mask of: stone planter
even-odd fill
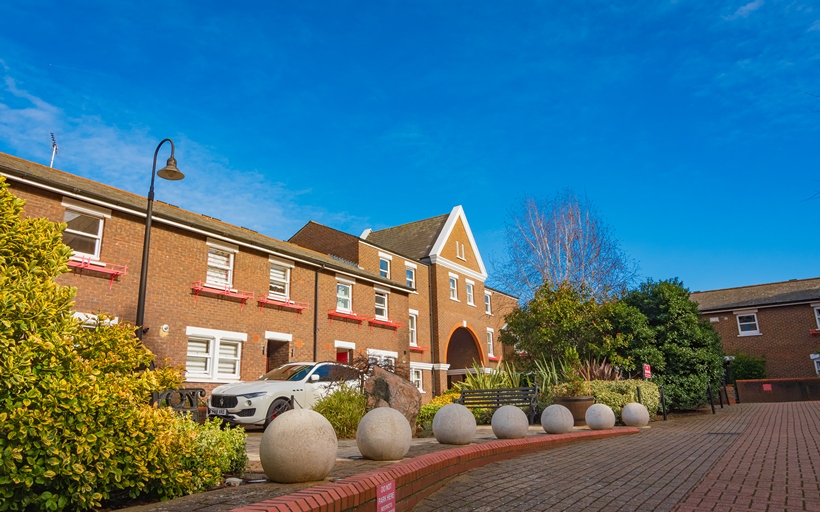
[[[572,414],[574,422],[574,426],[586,426],[585,416],[588,408],[594,404],[594,397],[590,396],[574,396],[572,397],[554,397],[554,403],[561,405],[569,409]]]

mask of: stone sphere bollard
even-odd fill
[[[609,406],[602,404],[593,404],[587,411],[585,415],[585,420],[590,429],[595,430],[609,429],[614,427],[616,419],[613,411]]]
[[[501,407],[495,411],[492,417],[491,423],[493,434],[499,439],[519,439],[527,436],[529,425],[529,421],[527,416],[522,410],[517,407],[508,405]]]
[[[643,427],[648,425],[650,420],[650,416],[646,407],[639,403],[629,403],[622,408],[621,416],[625,425],[636,427]]]
[[[549,405],[542,413],[541,418],[541,425],[545,432],[549,434],[557,434],[568,433],[572,431],[574,423],[574,419],[570,410],[565,406],[558,404]]]
[[[434,436],[439,443],[444,444],[463,445],[470,444],[474,439],[476,432],[476,420],[471,411],[462,405],[453,403],[446,405],[437,412],[433,420],[432,427]]]
[[[389,407],[379,407],[368,412],[362,419],[357,427],[356,438],[357,446],[360,452],[365,458],[378,461],[400,460],[408,453],[411,444],[412,432],[408,420],[398,411]]]
[[[279,483],[296,483],[323,480],[331,471],[335,463],[338,450],[338,444],[335,432],[329,421],[321,415],[311,410],[290,410],[277,417],[266,429],[260,442],[260,459],[264,472],[271,481]]]

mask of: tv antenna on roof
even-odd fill
[[[51,134],[50,132],[52,143],[52,147],[53,149],[51,159],[50,168],[53,168],[53,164],[54,162],[55,156],[58,150],[58,148],[55,137],[53,131]]]

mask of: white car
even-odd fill
[[[352,367],[334,362],[315,363],[311,361],[302,363],[289,363],[272,370],[255,381],[240,382],[223,385],[214,389],[209,399],[209,416],[221,418],[231,423],[250,426],[257,425],[265,427],[277,416],[292,408],[309,409],[321,398],[326,395],[334,382],[347,381],[358,385],[359,371]]]

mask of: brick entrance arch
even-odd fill
[[[484,356],[482,348],[473,330],[467,327],[459,326],[452,331],[448,340],[446,352],[446,362],[449,366],[447,382],[449,387],[455,382],[462,381],[464,373],[468,370],[472,369],[475,364],[479,366],[484,366]]]

